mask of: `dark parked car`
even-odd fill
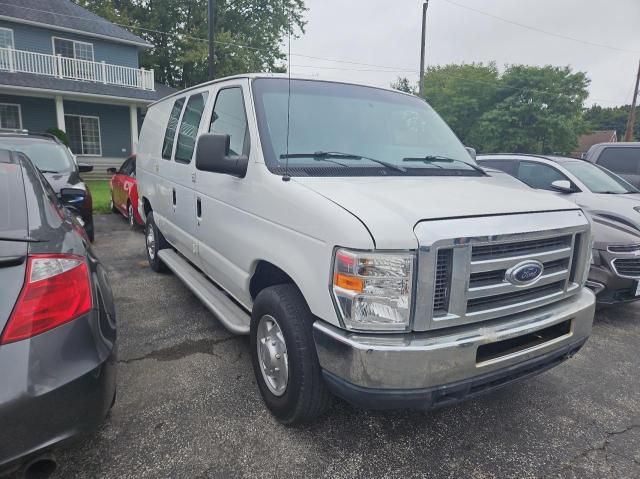
[[[94,240],[94,232],[92,208],[92,197],[89,189],[79,173],[93,171],[93,166],[85,164],[77,164],[70,150],[55,137],[47,134],[30,134],[25,131],[0,131],[0,149],[15,150],[24,153],[44,175],[60,199],[73,210],[85,229],[90,240]]]
[[[45,472],[56,464],[45,453],[59,442],[100,425],[115,400],[116,376],[116,328],[114,303],[105,270],[93,253],[86,234],[74,216],[60,201],[44,177],[24,154],[0,149],[0,463],[1,475],[14,467],[25,468],[25,476],[31,477],[37,472]]]
[[[592,146],[585,155],[585,159],[590,162],[606,168],[622,177],[637,188],[640,188],[640,142],[621,142],[619,143],[601,143]]]

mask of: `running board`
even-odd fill
[[[163,249],[158,252],[159,257],[184,283],[220,321],[231,333],[244,335],[249,334],[250,315],[219,289],[204,275],[172,249]]]

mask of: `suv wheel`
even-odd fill
[[[153,212],[148,212],[145,231],[146,255],[151,269],[157,272],[164,272],[169,271],[167,267],[161,260],[158,255],[158,252],[163,249],[169,248],[170,246],[155,224],[153,216]]]
[[[250,331],[251,354],[254,371],[260,392],[267,407],[280,422],[287,425],[292,425],[310,421],[321,415],[329,406],[331,396],[323,380],[315,348],[312,331],[312,325],[315,319],[297,287],[291,284],[285,284],[266,288],[257,295],[252,312]]]

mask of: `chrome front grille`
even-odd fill
[[[619,258],[615,259],[612,263],[615,270],[618,275],[623,277],[632,278],[640,278],[640,257],[636,258]]]
[[[450,220],[419,223],[416,227],[416,234],[419,240],[417,299],[414,318],[414,330],[418,331],[455,326],[507,316],[558,301],[578,291],[586,278],[591,239],[588,221],[580,211],[557,212]],[[533,262],[543,266],[541,275],[531,283],[519,284],[508,277],[508,271],[525,262]],[[459,236],[445,237],[452,233]]]

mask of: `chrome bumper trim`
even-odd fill
[[[313,328],[315,343],[321,367],[326,371],[354,385],[367,388],[390,389],[405,389],[428,388],[464,380],[486,373],[499,370],[526,361],[587,338],[591,331],[595,307],[595,296],[590,290],[582,289],[579,293],[564,300],[533,310],[490,321],[441,330],[399,335],[364,334],[345,331],[321,321],[315,321]],[[525,335],[570,319],[572,320],[571,332],[565,336],[482,364],[476,362],[478,346]]]

